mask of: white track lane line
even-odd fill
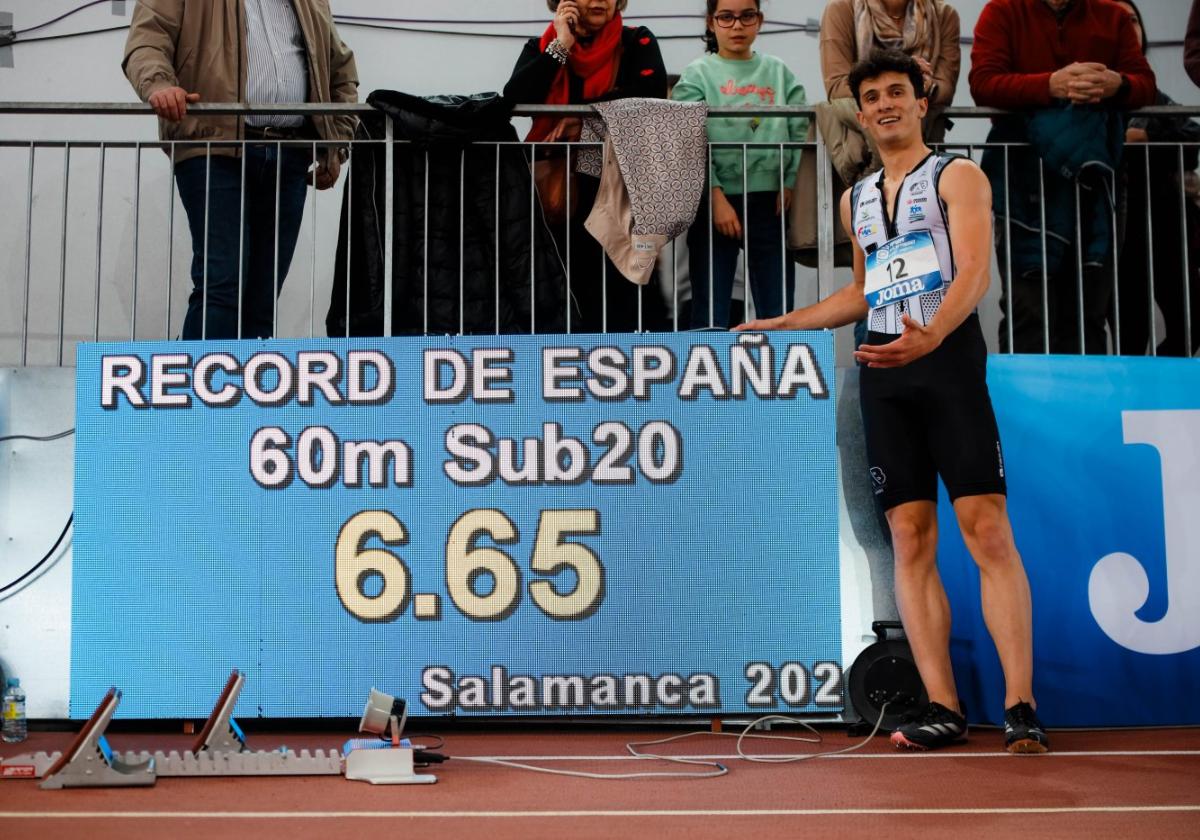
[[[867,815],[912,816],[1009,815],[1020,816],[1074,814],[1125,814],[1200,812],[1200,805],[1165,805],[1161,806],[1103,806],[1081,807],[974,808],[748,809],[520,811],[389,811],[240,812],[118,811],[0,812],[0,819],[253,819],[257,820],[378,818],[397,819],[498,819],[565,818],[724,817],[837,816],[862,816]]]

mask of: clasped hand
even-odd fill
[[[1109,69],[1103,64],[1092,62],[1076,62],[1060,69],[1050,76],[1050,93],[1054,98],[1065,99],[1078,104],[1096,104],[1115,95],[1120,89],[1123,77],[1117,72]]]

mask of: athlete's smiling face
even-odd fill
[[[904,73],[888,71],[876,77],[863,80],[859,89],[860,108],[858,119],[864,130],[879,144],[890,145],[898,141],[908,140],[912,135],[920,136],[922,120],[927,113],[928,100],[924,98],[917,99],[911,79]]]

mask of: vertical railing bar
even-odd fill
[[[822,289],[832,287],[834,270],[835,231],[834,224],[834,214],[840,211],[833,204],[833,192],[832,173],[827,145],[818,128],[816,135],[816,160],[818,195],[817,200],[818,214],[818,299],[822,296]]]
[[[317,222],[319,191],[317,185],[317,173],[318,159],[317,144],[314,140],[312,144],[312,182],[313,194],[310,229],[312,238],[311,249],[310,304],[310,338],[315,337],[315,288],[317,276],[318,242],[317,244],[318,228]],[[335,154],[334,149],[326,149],[328,163],[328,156]]]
[[[602,310],[602,333],[608,335],[608,300],[607,289],[608,283],[607,260],[603,247],[600,248],[601,274]]]
[[[1044,353],[1050,354],[1050,334],[1049,290],[1045,212],[1045,197],[1044,168],[1040,158],[1035,160],[1038,168],[1039,180],[1040,237],[1041,243],[1042,273],[1043,334],[1044,342]],[[1010,309],[1016,308],[1010,300]]]
[[[530,250],[529,254],[530,268],[530,302],[531,334],[536,334],[536,248],[535,227],[537,198],[535,177],[531,177],[530,184],[530,229],[529,242]],[[531,160],[534,161],[533,168],[536,169],[537,142],[531,144]],[[564,172],[564,177],[569,183],[569,175]]]
[[[566,169],[567,177],[565,197],[565,211],[566,221],[565,225],[566,239],[565,251],[566,255],[566,328],[568,334],[572,332],[573,297],[571,267],[571,239],[572,217],[570,212],[571,204],[571,189],[572,185],[571,172],[571,159],[572,147],[569,143],[566,147]]]
[[[748,174],[747,170],[748,160],[747,144],[742,142],[742,213],[744,284],[743,319],[749,319],[752,305],[749,232],[748,181]],[[710,276],[710,288],[716,287]],[[729,326],[724,323],[722,327]],[[730,303],[732,309],[732,298]]]
[[[346,215],[346,270],[344,322],[345,326],[345,337],[350,338],[351,304],[351,288],[353,275],[351,255],[354,249],[352,233],[354,210],[352,169],[353,165],[353,148],[354,142],[353,138],[348,141],[348,153],[346,161],[346,186],[347,194],[346,205],[349,209]]]
[[[133,231],[132,291],[131,300],[131,322],[130,341],[136,340],[137,303],[139,279],[140,210],[141,151],[141,143],[137,142],[135,146],[134,186],[133,211],[134,218]]]
[[[672,287],[673,311],[672,309],[673,331],[679,333],[679,294],[677,250],[679,236],[676,236],[671,243]]]
[[[393,334],[393,272],[394,202],[394,161],[393,157],[394,141],[394,127],[392,117],[385,114],[385,141],[384,146],[385,156],[384,239],[384,316],[383,335],[390,338]],[[426,197],[428,194],[428,161],[426,161]],[[427,252],[427,233],[425,249]]]
[[[639,285],[636,287],[637,301],[637,331],[639,334],[645,332],[643,320],[643,294],[645,289],[645,285]]]
[[[601,274],[602,310],[602,333],[607,335],[608,331],[608,276],[607,267],[608,263],[606,254],[602,245],[600,251],[600,258],[602,270]]]
[[[1005,299],[1007,303],[1006,326],[1008,345],[1008,351],[1010,355],[1015,354],[1014,333],[1014,323],[1013,276],[1011,240],[1012,236],[1010,194],[1010,170],[1009,147],[1006,143],[1003,147],[1004,169],[1005,244],[1005,258],[1006,270],[1005,275],[1006,290]]]
[[[787,233],[786,229],[787,213],[784,155],[784,144],[780,142],[779,151],[779,173],[780,179],[779,202],[780,231],[781,241],[780,250],[781,266],[781,287],[780,314],[786,313],[788,309],[787,300],[788,286],[787,277]]]
[[[466,145],[460,150],[459,204],[459,306],[460,336],[465,335],[465,245],[464,241],[465,235],[465,175]]]
[[[173,275],[174,228],[176,189],[176,157],[177,147],[175,142],[171,140],[170,147],[169,202],[168,213],[168,261],[166,275],[166,293],[165,330],[164,339],[169,339],[171,334],[170,322],[171,314]]]
[[[714,169],[713,162],[714,154],[711,140],[708,144],[708,168],[709,176],[706,184],[708,191],[707,199],[708,211],[707,243],[708,247],[708,269],[706,294],[708,299],[709,317],[709,328],[715,327],[715,307],[713,291],[714,259],[714,243],[715,239],[713,197],[714,193],[713,180]],[[695,305],[696,292],[698,285],[695,278],[691,278],[693,286],[693,302]]]
[[[276,339],[279,335],[279,302],[281,286],[281,279],[279,275],[280,229],[282,162],[283,149],[281,141],[275,141],[276,159],[275,196],[274,231],[274,247],[273,251],[274,265],[273,274],[274,278],[273,289],[273,311],[271,337]]]
[[[1117,172],[1114,170],[1111,197],[1109,202],[1112,232],[1113,253],[1112,257],[1113,331],[1113,355],[1121,355],[1122,351],[1121,342],[1121,307],[1119,283],[1120,273],[1119,265],[1120,249],[1117,210],[1117,200],[1119,186],[1117,182]]]
[[[248,147],[244,140],[241,147],[239,201],[238,260],[238,273],[236,313],[237,321],[235,334],[239,340],[243,338],[243,325],[244,313],[243,306],[245,275],[244,267],[245,247],[246,210],[245,206]]]
[[[495,145],[494,179],[495,185],[494,212],[494,266],[495,270],[494,281],[494,335],[500,335],[501,278],[501,252],[500,229],[501,203],[500,196],[501,192],[501,146],[498,141]],[[531,168],[531,181],[533,180]]]
[[[59,310],[57,336],[57,365],[61,367],[63,363],[63,346],[65,335],[65,323],[66,258],[68,226],[68,212],[70,161],[71,145],[68,141],[65,145],[64,156],[64,174],[62,196],[61,252],[60,269]]]
[[[1074,185],[1075,199],[1075,242],[1077,261],[1076,281],[1078,297],[1077,320],[1077,326],[1079,333],[1079,339],[1080,355],[1087,355],[1084,294],[1082,232],[1080,198],[1080,186],[1077,178]]]
[[[201,339],[207,339],[207,315],[209,247],[209,221],[211,197],[211,142],[206,142],[204,208],[204,240],[202,244],[202,294]]]
[[[1151,177],[1149,149],[1144,157],[1145,187],[1146,215],[1147,258],[1148,310],[1149,333],[1150,337],[1149,352],[1150,356],[1157,356],[1157,343],[1155,309],[1154,236],[1153,238]]]
[[[99,152],[97,207],[96,255],[93,341],[99,341],[102,270],[103,205],[104,201],[104,188],[106,157],[106,144],[101,142]]]
[[[1188,232],[1184,153],[1183,145],[1181,142],[1177,147],[1179,170],[1180,228],[1182,251],[1182,268],[1181,277],[1183,288],[1184,343],[1183,356],[1188,357],[1193,355],[1191,311],[1191,292],[1190,285],[1193,275],[1190,266],[1190,258]]]
[[[29,149],[26,219],[25,255],[25,279],[22,308],[21,335],[21,363],[24,368],[28,363],[28,331],[31,290],[32,221],[32,209],[36,150],[35,143],[30,141]]]
[[[430,155],[427,148],[424,152],[424,167],[423,216],[423,242],[422,249],[423,269],[422,274],[423,326],[422,331],[424,335],[429,335],[430,331],[429,284],[428,274],[429,270],[429,234],[430,182]]]

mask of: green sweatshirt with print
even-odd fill
[[[773,56],[756,53],[748,60],[731,60],[712,53],[693,61],[683,72],[672,93],[672,99],[685,102],[706,102],[711,106],[760,107],[770,105],[806,105],[805,90],[784,62]],[[712,188],[720,187],[727,194],[742,194],[744,182],[747,192],[777,192],[780,187],[780,150],[748,148],[745,157],[746,174],[743,182],[743,149],[734,147],[712,149]],[[805,141],[809,122],[808,118],[712,117],[708,121],[708,136],[711,143],[799,143]],[[790,188],[794,184],[800,157],[799,148],[783,150],[783,186]]]

